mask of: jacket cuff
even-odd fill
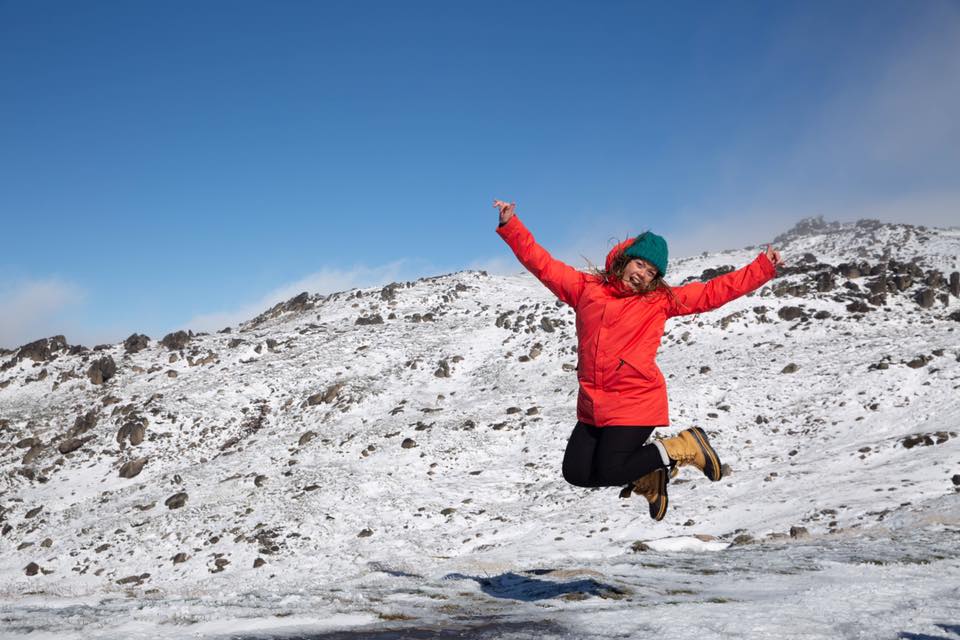
[[[508,235],[512,235],[516,231],[518,226],[520,223],[517,215],[515,213],[506,223],[498,226],[496,230],[497,233],[506,240]]]
[[[765,252],[761,252],[758,256],[755,262],[759,264],[764,274],[768,280],[776,276],[776,268],[767,256]]]

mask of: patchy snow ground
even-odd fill
[[[678,638],[960,638],[960,347],[957,297],[930,271],[957,271],[960,233],[901,225],[827,225],[814,222],[779,239],[793,268],[761,290],[714,312],[670,321],[659,359],[670,388],[674,432],[696,423],[707,429],[729,472],[718,484],[687,470],[670,484],[670,511],[660,524],[650,520],[642,498],[618,499],[618,489],[584,490],[564,484],[558,468],[574,418],[576,349],[572,314],[528,275],[498,278],[470,271],[380,289],[296,298],[227,333],[189,337],[171,349],[154,341],[135,354],[123,346],[0,357],[0,522],[0,638],[551,638],[635,637],[654,634]],[[673,283],[752,259],[755,250],[735,250],[672,263]],[[92,364],[108,355],[117,373],[97,386],[86,375]],[[123,464],[146,459],[138,476],[120,478]],[[918,306],[923,289],[932,289],[933,307]]]

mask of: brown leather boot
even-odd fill
[[[703,430],[697,426],[683,431],[675,437],[664,439],[660,441],[670,460],[678,466],[692,465],[698,468],[712,481],[719,481],[722,476],[722,466],[718,455],[709,442]]]
[[[645,497],[649,504],[650,517],[657,521],[662,520],[666,513],[668,505],[668,498],[667,489],[668,477],[666,469],[661,468],[645,475],[632,483],[630,489],[634,492]]]

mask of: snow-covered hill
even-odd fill
[[[209,335],[172,334],[159,341],[140,336],[89,350],[49,338],[0,354],[0,617],[4,637],[166,637],[300,633],[353,628],[333,637],[376,637],[380,631],[430,637],[601,637],[669,632],[672,637],[945,637],[960,634],[960,392],[960,231],[876,223],[836,224],[810,218],[776,239],[789,264],[775,281],[715,312],[670,321],[658,361],[669,382],[673,431],[703,425],[729,468],[727,477],[715,485],[687,469],[670,486],[670,509],[663,523],[650,521],[643,498],[619,499],[617,489],[583,490],[566,485],[560,474],[561,453],[574,422],[576,346],[572,313],[527,274],[505,277],[468,272],[325,296],[303,294],[242,325]],[[753,259],[756,247],[679,260],[669,267],[673,284],[710,277]]]

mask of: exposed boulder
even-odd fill
[[[169,509],[173,509],[182,508],[186,503],[188,499],[188,494],[185,492],[179,492],[166,499],[165,504]]]
[[[181,330],[179,331],[167,334],[159,343],[171,351],[176,351],[184,349],[193,337],[191,333]]]
[[[41,339],[27,344],[20,347],[17,352],[17,358],[22,360],[28,358],[36,362],[42,362],[49,361],[55,353],[69,348],[66,342],[65,337],[61,335]]]
[[[85,441],[84,439],[68,438],[60,443],[57,450],[62,454],[68,454],[82,447]]]
[[[801,319],[806,317],[805,313],[800,307],[794,306],[785,306],[778,310],[778,317],[786,321],[792,321],[797,319]]]
[[[98,415],[96,411],[91,410],[86,413],[81,415],[76,418],[73,426],[68,432],[69,436],[74,437],[85,433],[93,428],[98,423]]]
[[[140,457],[125,463],[119,470],[119,476],[122,478],[132,478],[138,475],[148,461],[148,457]]]
[[[919,291],[915,296],[915,300],[921,308],[931,308],[934,304],[936,300],[936,293],[934,289],[926,288]]]
[[[374,314],[366,316],[358,317],[355,322],[356,325],[370,325],[383,324],[384,320],[380,314]]]
[[[325,391],[310,396],[307,401],[308,405],[312,406],[323,403],[326,404],[330,404],[334,402],[341,390],[345,387],[345,383],[339,382],[329,386]]]
[[[87,371],[87,375],[93,385],[102,385],[115,375],[117,368],[115,363],[112,357],[108,355],[98,359],[93,362]]]
[[[148,336],[141,334],[133,334],[124,341],[125,352],[131,354],[136,353],[144,349],[148,346],[150,339]]]

